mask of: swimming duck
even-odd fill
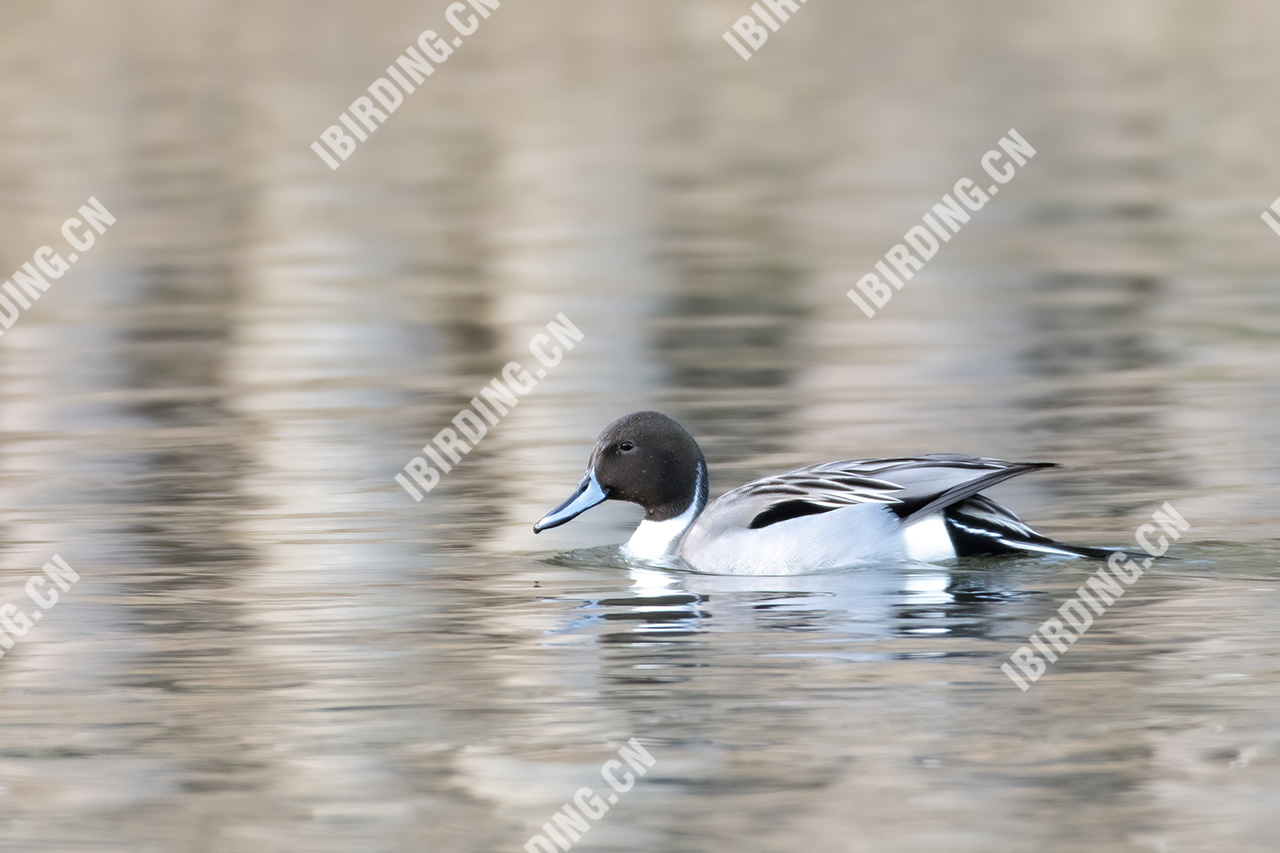
[[[979,492],[1025,472],[1051,467],[1055,463],[1017,462],[955,454],[828,462],[755,480],[708,503],[708,469],[698,442],[675,420],[657,411],[640,411],[621,417],[602,430],[591,455],[586,473],[573,495],[534,524],[535,533],[561,525],[608,499],[640,504],[646,515],[623,549],[633,559],[683,565],[704,574],[785,575],[850,567],[865,563],[906,559],[928,561],[958,557],[1030,553],[1106,559],[1113,550],[1063,544],[1037,533],[1008,509]]]

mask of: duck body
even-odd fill
[[[1111,550],[1064,545],[1036,532],[1009,510],[979,492],[1027,471],[1051,467],[1053,463],[1022,463],[954,454],[829,462],[755,480],[708,503],[709,480],[705,459],[695,440],[676,421],[658,412],[634,412],[607,426],[598,439],[585,475],[574,495],[535,524],[535,533],[564,523],[606,499],[624,500],[640,504],[647,514],[623,550],[640,560],[682,564],[701,573],[742,575],[784,575],[840,569],[868,563],[901,560],[932,561],[957,557],[1036,553],[1105,558]]]

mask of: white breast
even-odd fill
[[[692,511],[688,511],[682,516],[662,522],[642,521],[624,547],[628,554],[636,558],[650,560],[658,560],[673,553],[676,544],[692,521]]]
[[[673,554],[680,539],[697,517],[704,503],[705,471],[697,484],[693,503],[679,516],[662,522],[642,521],[624,547],[624,551],[632,557],[645,560],[659,560]]]

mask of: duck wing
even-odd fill
[[[882,504],[895,513],[904,525],[963,501],[1000,482],[1029,471],[1050,467],[1055,463],[1010,462],[996,459],[955,454],[932,454],[916,457],[829,462],[759,479],[726,493],[705,510],[720,522],[755,530],[786,520],[861,504]]]

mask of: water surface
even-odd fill
[[[1268,851],[1280,829],[1280,598],[1279,239],[1258,217],[1280,192],[1276,9],[1255,1],[1202,11],[1183,4],[809,4],[747,64],[719,39],[746,4],[715,2],[508,3],[339,170],[331,173],[306,147],[422,29],[442,23],[444,3],[254,7],[194,2],[76,9],[13,3],[0,10],[0,270],[18,268],[92,194],[120,220],[0,341],[0,602],[24,602],[23,584],[56,551],[82,578],[0,662],[0,847],[52,851],[516,851],[633,737],[657,762],[574,849],[608,851]],[[601,426],[642,406],[672,413],[703,442],[716,494],[757,476],[823,460],[949,451],[1062,463],[995,492],[1045,532],[1079,543],[1122,545],[1167,500],[1192,524],[1185,537],[1024,694],[998,668],[1096,567],[1078,560],[1032,559],[882,566],[800,578],[737,579],[635,569],[610,550],[639,519],[635,507],[608,505],[535,539],[530,524],[571,492]],[[873,321],[842,294],[1012,126],[1037,147],[1036,158]],[[419,504],[391,478],[560,311],[586,338]]]

